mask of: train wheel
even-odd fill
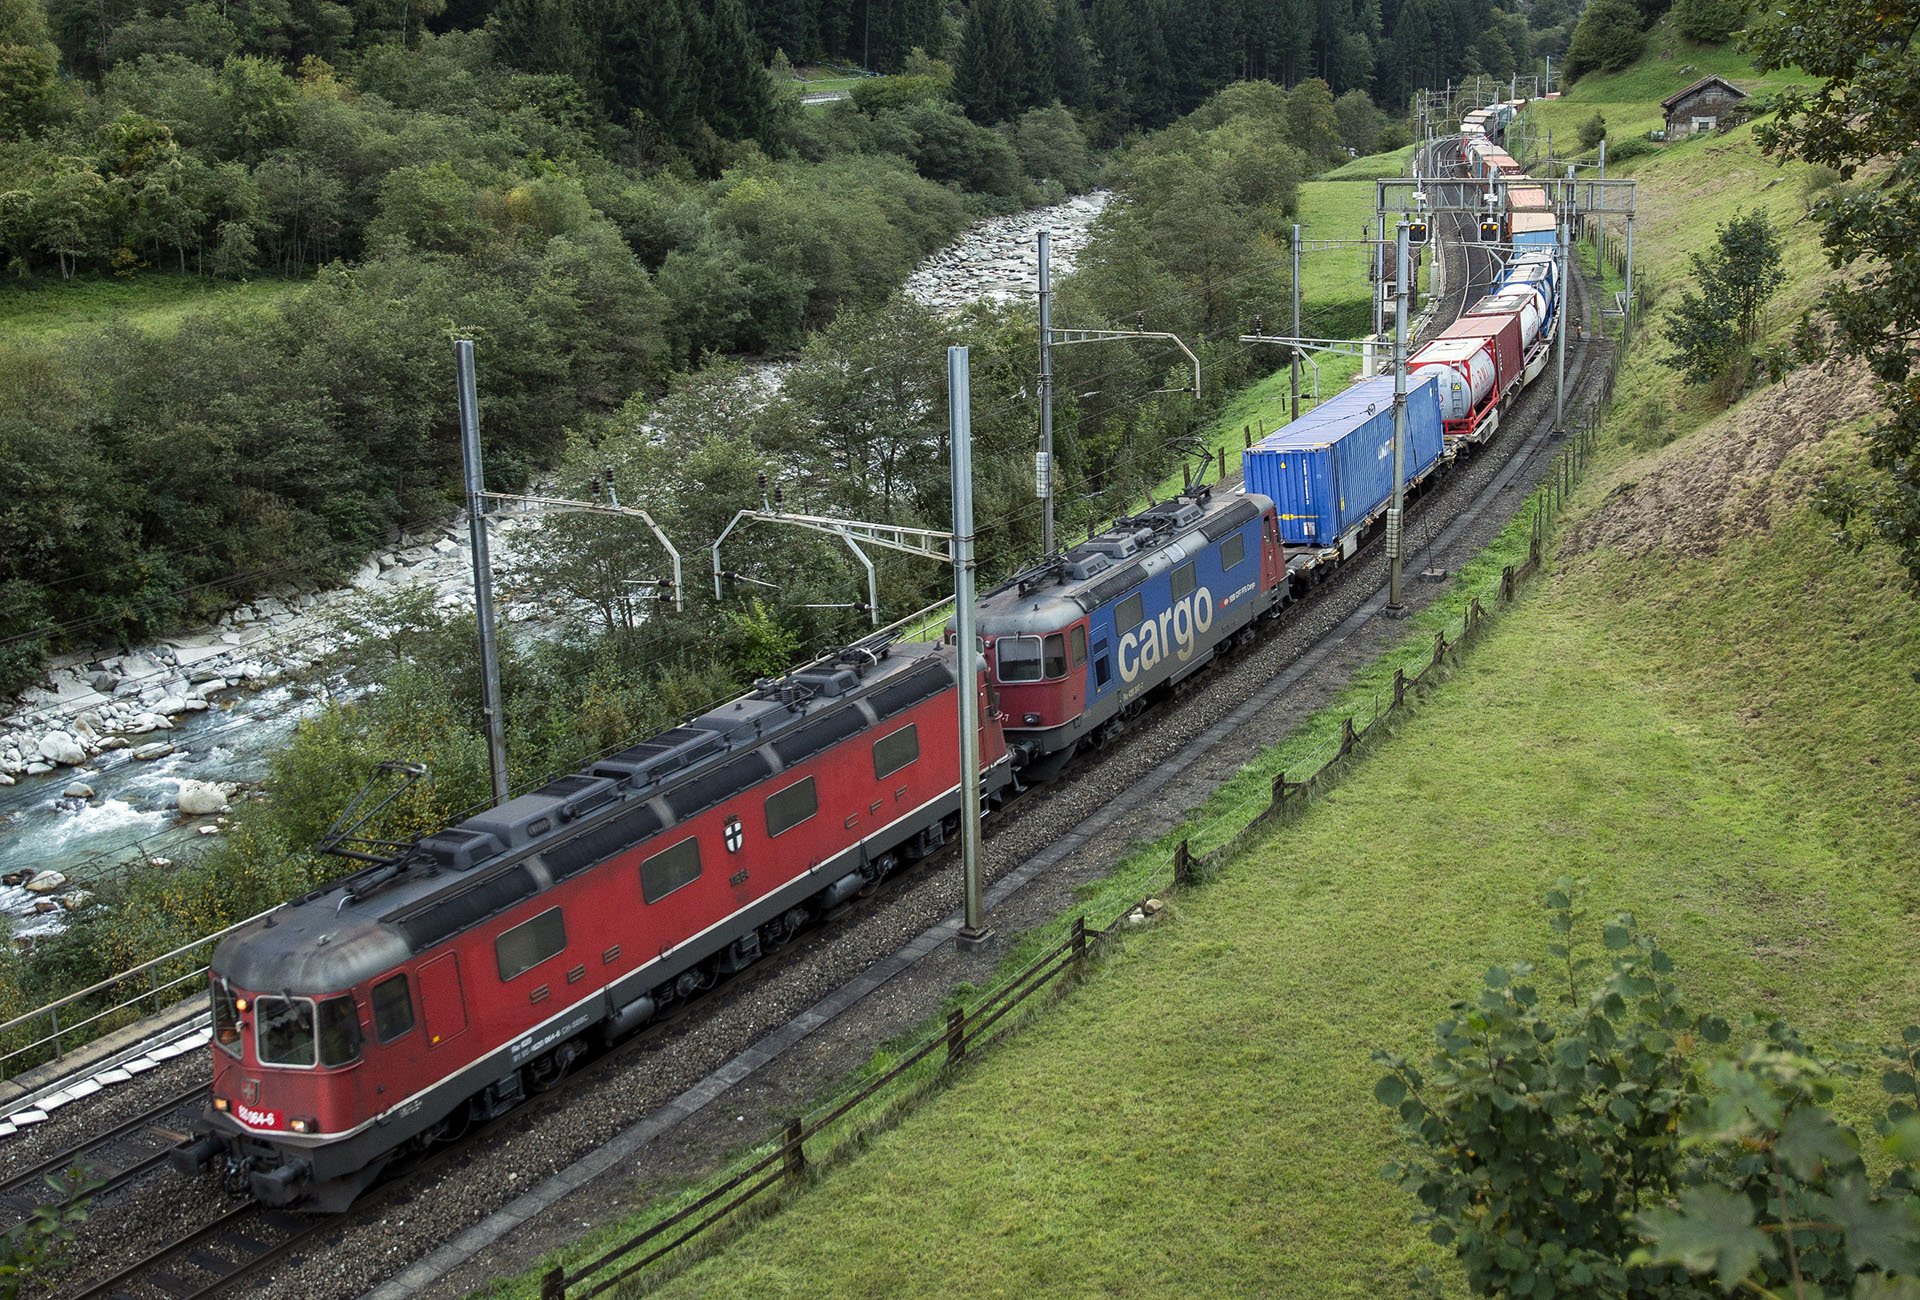
[[[529,1063],[526,1069],[528,1088],[534,1092],[545,1092],[559,1083],[566,1075],[574,1061],[584,1054],[585,1048],[579,1039],[572,1039]]]

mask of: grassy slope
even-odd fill
[[[1821,1044],[1884,1040],[1914,1016],[1920,976],[1906,956],[1920,939],[1920,899],[1905,865],[1919,847],[1912,745],[1920,713],[1904,669],[1920,654],[1920,619],[1881,557],[1840,558],[1795,488],[1805,474],[1858,454],[1843,437],[1798,452],[1760,493],[1771,532],[1741,531],[1715,550],[1566,556],[1515,615],[1495,627],[1465,672],[1309,817],[1241,857],[1218,882],[1181,900],[1174,925],[1140,938],[1061,1008],[964,1072],[952,1088],[780,1216],[664,1290],[667,1295],[945,1294],[957,1275],[977,1294],[1369,1295],[1395,1289],[1412,1261],[1437,1255],[1406,1222],[1408,1206],[1374,1175],[1393,1142],[1383,1111],[1369,1099],[1371,1047],[1425,1052],[1427,1028],[1490,960],[1538,955],[1545,938],[1536,892],[1561,871],[1593,880],[1595,910],[1630,908],[1668,944],[1702,1003],[1793,1019]],[[1746,153],[1737,134],[1643,164],[1645,266],[1669,276],[1710,231],[1702,204],[1730,207],[1769,166]],[[1631,399],[1617,408],[1603,465],[1575,503],[1575,515],[1606,516],[1611,492],[1742,436],[1772,395],[1764,390],[1722,418],[1685,404],[1664,433],[1686,435],[1656,451]],[[1818,261],[1805,226],[1795,231],[1790,264],[1803,274]],[[1643,351],[1622,386],[1661,389]]]
[[[267,307],[302,282],[273,279],[236,283],[151,271],[125,281],[106,278],[90,278],[67,283],[47,281],[0,291],[0,342],[54,341],[79,331],[121,320],[147,331],[173,328],[191,311],[214,306],[230,313]]]
[[[1581,78],[1558,100],[1536,101],[1533,107],[1540,133],[1552,130],[1557,154],[1578,154],[1577,127],[1599,110],[1607,120],[1610,138],[1620,140],[1665,127],[1659,101],[1705,76],[1720,74],[1750,94],[1768,93],[1808,79],[1802,74],[1785,72],[1762,74],[1754,68],[1750,58],[1728,45],[1704,47],[1676,34],[1665,17],[1647,34],[1644,58],[1615,74],[1591,73]]]

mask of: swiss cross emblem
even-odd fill
[[[724,827],[724,841],[727,851],[731,853],[738,853],[744,845],[744,830],[741,820],[736,816],[729,818]]]

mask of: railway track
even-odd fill
[[[81,1199],[100,1196],[122,1187],[163,1162],[167,1151],[184,1131],[163,1127],[163,1121],[180,1114],[207,1092],[203,1082],[175,1095],[28,1168],[0,1179],[0,1232],[12,1232],[42,1207],[64,1209]]]
[[[368,1196],[347,1216],[309,1216],[265,1209],[250,1201],[237,1204],[211,1221],[185,1231],[84,1290],[60,1293],[72,1300],[194,1300],[226,1293],[281,1261],[331,1227],[344,1234],[423,1174],[473,1145],[464,1142],[422,1159]],[[124,1123],[113,1133],[100,1134],[0,1186],[0,1196],[39,1179],[56,1162],[110,1148],[126,1132],[155,1123],[166,1106],[180,1107],[204,1090],[197,1088]],[[575,1087],[612,1069],[678,1024],[689,1010],[684,1003],[641,1032],[590,1059],[576,1070]],[[698,1001],[700,1008],[749,995],[762,979],[778,974],[781,963],[772,961],[749,968]],[[1489,450],[1504,463],[1517,459],[1523,464],[1548,444],[1543,436],[1548,417],[1541,412],[1527,421],[1539,430],[1533,437],[1502,439]],[[577,1089],[565,1087],[529,1100],[508,1118],[522,1125],[537,1123],[546,1109],[563,1101]],[[1589,373],[1593,330],[1579,344],[1569,347],[1568,393],[1576,393]],[[1570,286],[1573,310],[1585,316],[1591,306],[1584,277],[1574,276]],[[814,930],[811,942],[829,942],[846,925],[859,923],[857,914],[844,920],[831,920]],[[1498,492],[1492,483],[1459,507],[1461,513],[1486,507]],[[117,1174],[111,1186],[120,1186],[160,1161],[152,1155],[140,1167]],[[875,891],[883,896],[920,873],[916,871],[888,878]],[[937,870],[955,851],[945,850],[932,856],[923,868]],[[1471,280],[1471,251],[1462,247],[1462,280]],[[1090,773],[1105,764],[1097,755],[1076,770]],[[1539,386],[1529,397],[1536,409],[1547,390]],[[1442,492],[1425,494],[1422,506],[1430,510]],[[1471,289],[1463,283],[1460,295],[1464,303],[1471,300]],[[1021,800],[1009,808],[1018,818]]]
[[[311,1216],[266,1209],[249,1199],[234,1206],[214,1220],[160,1247],[84,1290],[68,1295],[68,1300],[192,1300],[219,1294],[254,1276],[300,1244],[340,1224],[335,1216]]]

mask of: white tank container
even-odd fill
[[[1536,286],[1515,286],[1509,291],[1486,297],[1467,313],[1476,316],[1509,314],[1518,316],[1520,321],[1522,354],[1530,350],[1539,337],[1544,320],[1545,308],[1544,296]]]
[[[1433,369],[1440,375],[1439,394],[1443,419],[1447,421],[1465,420],[1484,401],[1493,388],[1495,371],[1490,341],[1483,339],[1442,339],[1426,344],[1408,360],[1409,375],[1424,369]]]

